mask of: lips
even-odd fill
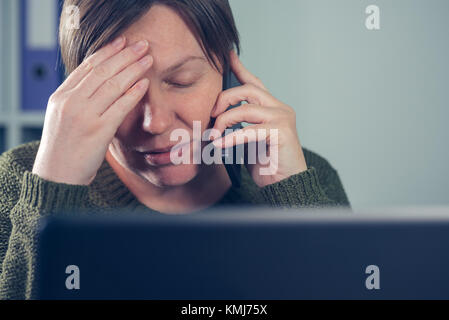
[[[174,146],[170,147],[158,149],[153,150],[149,151],[142,152],[142,153],[147,154],[154,154],[165,153],[171,151],[171,150],[173,147]]]
[[[184,147],[185,146],[191,143],[190,142],[190,141],[181,145],[176,144],[168,147],[161,148],[157,148],[146,151],[139,151],[140,153],[145,154],[156,154],[170,152],[173,148],[173,150]]]
[[[140,153],[147,154],[152,154],[163,153],[171,151],[171,150],[175,145],[171,146],[169,146],[169,147],[153,149],[146,151],[139,151]]]
[[[182,156],[183,148],[191,143],[191,141],[181,145],[176,144],[168,147],[152,149],[148,151],[138,151],[150,165],[164,165],[171,164],[170,156],[171,152],[178,151],[178,156]]]
[[[147,162],[151,165],[157,166],[162,165],[166,165],[171,163],[170,154],[171,153],[169,150],[168,152],[158,153],[149,153],[143,154],[144,157]]]

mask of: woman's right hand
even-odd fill
[[[143,40],[125,48],[126,40],[123,36],[110,43],[89,57],[77,68],[70,75],[65,81],[51,96],[47,107],[41,142],[37,153],[32,172],[44,179],[55,182],[77,185],[89,185],[93,180],[104,159],[110,143],[119,127],[127,115],[139,102],[148,90],[149,80],[143,77],[153,63],[152,57],[144,54],[148,51],[148,42]]]

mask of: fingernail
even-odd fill
[[[132,50],[133,50],[137,53],[142,53],[146,48],[148,44],[149,43],[145,40],[141,40],[132,46]]]
[[[144,67],[145,67],[149,66],[152,60],[152,58],[151,57],[147,55],[148,56],[146,56],[139,60],[139,64],[143,66]]]
[[[112,46],[113,46],[118,49],[123,45],[124,41],[124,37],[122,36],[121,36],[117,38],[112,42]]]

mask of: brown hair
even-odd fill
[[[214,57],[216,57],[219,63],[225,68],[229,66],[229,51],[235,47],[238,54],[240,50],[239,36],[228,0],[93,0],[65,0],[60,22],[59,39],[62,57],[67,75],[79,66],[84,59],[125,31],[131,25],[138,20],[155,4],[163,4],[171,7],[179,14],[191,30],[209,61],[216,69],[220,70]],[[69,15],[63,14],[68,6],[76,6],[79,10],[79,29],[67,28]]]

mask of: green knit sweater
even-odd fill
[[[95,179],[89,186],[71,185],[44,180],[31,172],[40,141],[36,141],[19,146],[0,155],[0,299],[26,299],[33,298],[36,290],[35,277],[36,254],[38,237],[36,232],[38,220],[42,217],[75,209],[86,209],[92,214],[105,214],[119,208],[125,208],[127,212],[157,213],[142,204],[137,199],[122,182],[105,159]],[[253,181],[246,169],[242,167],[242,182],[240,188],[232,187],[215,206],[228,204],[239,205],[266,205],[278,207],[305,207],[350,206],[346,195],[337,173],[325,159],[304,148],[304,153],[309,170],[260,189]]]

